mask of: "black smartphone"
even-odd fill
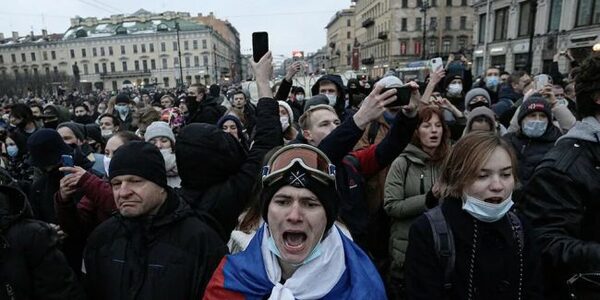
[[[268,33],[266,32],[254,32],[253,31],[252,36],[253,58],[255,62],[257,62],[269,51],[268,40]]]
[[[409,86],[405,86],[401,87],[397,87],[385,88],[381,91],[381,95],[387,91],[392,89],[396,89],[396,95],[397,99],[393,102],[385,106],[388,107],[396,107],[408,105],[410,101],[412,90]]]
[[[72,156],[70,155],[62,155],[61,158],[61,162],[63,167],[74,167],[74,161]],[[69,172],[65,172],[65,175],[69,174]]]

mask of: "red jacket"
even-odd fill
[[[80,179],[78,183],[78,192],[83,195],[80,201],[76,203],[72,200],[64,201],[61,196],[58,190],[54,196],[54,203],[57,220],[64,232],[72,236],[87,237],[95,227],[110,217],[116,209],[111,186],[107,181],[103,180],[87,171]]]

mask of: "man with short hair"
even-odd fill
[[[483,77],[475,87],[479,87],[485,89],[489,94],[491,100],[491,104],[495,104],[498,100],[498,94],[500,82],[500,69],[496,67],[489,67],[486,71]]]
[[[576,288],[590,284],[598,285],[597,276],[587,277],[585,273],[597,273],[600,269],[600,182],[600,84],[600,57],[594,57],[583,62],[575,83],[577,95],[577,111],[581,119],[568,133],[561,137],[540,163],[529,182],[524,186],[523,195],[524,211],[531,221],[544,263],[546,278],[545,299],[568,299],[572,293],[579,298],[581,290]],[[571,277],[574,281],[571,285],[575,290],[568,289],[567,282]],[[596,292],[588,299],[599,299],[600,295]],[[584,273],[582,279],[576,280],[580,274]]]
[[[89,238],[84,255],[84,270],[87,293],[93,299],[200,299],[209,280],[219,261],[227,251],[226,246],[216,233],[204,223],[201,213],[194,214],[186,203],[180,199],[176,192],[168,186],[164,160],[159,150],[154,145],[143,142],[132,142],[117,148],[110,162],[109,176],[118,213],[97,227]]]
[[[187,89],[187,99],[186,103],[189,111],[189,117],[186,123],[203,123],[216,124],[225,111],[225,108],[220,105],[220,98],[206,95],[206,89],[204,85],[198,84],[194,84]]]
[[[256,110],[252,103],[250,103],[249,98],[245,92],[240,89],[236,89],[232,94],[229,100],[231,105],[229,112],[235,114],[242,123],[247,134],[247,136],[252,136],[253,131],[256,124]]]

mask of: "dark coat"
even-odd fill
[[[544,265],[546,299],[568,299],[566,280],[578,272],[600,272],[600,143],[570,138],[562,138],[546,156],[523,190],[525,213],[535,228],[536,242],[541,248]]]
[[[86,291],[91,299],[201,299],[207,283],[220,260],[227,252],[226,246],[215,232],[204,223],[200,217],[194,215],[187,204],[181,200],[173,190],[169,189],[167,199],[154,218],[126,218],[120,215],[116,215],[97,227],[90,237],[84,255],[85,279]]]
[[[189,103],[189,117],[186,123],[201,123],[216,124],[222,115],[225,113],[226,109],[220,105],[220,99],[217,97],[212,97],[208,95],[199,103],[195,102],[193,103]]]
[[[508,133],[502,137],[510,142],[514,149],[517,156],[518,164],[518,177],[520,182],[525,183],[529,180],[536,167],[546,154],[554,145],[558,138],[562,135],[559,128],[549,123],[546,132],[541,137],[535,138],[531,138],[524,135],[521,131]]]
[[[405,265],[405,275],[408,299],[467,299],[468,283],[471,255],[473,246],[474,224],[478,224],[478,238],[476,250],[473,278],[474,295],[472,299],[483,299],[487,300],[502,299],[517,299],[519,275],[518,239],[512,229],[507,215],[494,223],[486,223],[478,221],[465,211],[461,209],[461,199],[451,198],[441,203],[443,213],[454,236],[455,250],[455,267],[451,275],[452,287],[448,292],[444,288],[444,274],[446,266],[441,263],[435,251],[431,227],[425,215],[420,216],[411,227]],[[524,250],[523,254],[524,264],[522,299],[541,299],[541,283],[537,255],[533,249],[532,239],[528,233],[527,224],[522,220],[524,227]]]
[[[244,159],[243,154],[237,151],[239,157],[225,157],[226,153],[206,153],[208,148],[199,142],[178,140],[177,155],[179,173],[182,179],[182,187],[179,191],[181,196],[197,212],[208,214],[217,221],[214,228],[221,236],[225,242],[229,240],[230,234],[237,225],[239,216],[246,207],[256,183],[260,181],[260,173],[266,153],[276,146],[281,146],[283,141],[279,116],[278,103],[272,99],[260,99],[257,106],[256,113],[257,124],[255,128],[255,135],[252,147]],[[184,171],[191,168],[190,173],[194,180],[187,178]],[[184,161],[186,157],[197,157],[194,162]],[[200,178],[202,182],[193,183]],[[206,134],[207,137],[215,136]],[[204,155],[198,156],[201,152]],[[214,130],[222,130],[218,128]]]
[[[55,231],[45,223],[32,219],[31,209],[23,193],[13,188],[2,186],[0,191],[7,196],[11,214],[0,218],[0,230],[2,234],[0,241],[0,290],[0,299],[84,299],[84,293],[73,271],[69,266],[63,254],[58,249],[58,239]],[[8,285],[13,290],[13,298],[8,293]]]

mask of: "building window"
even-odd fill
[[[349,52],[351,51],[351,44],[347,44],[347,48],[346,46],[347,52]]]
[[[401,26],[400,31],[407,31],[407,18],[402,18],[401,21]]]
[[[549,31],[558,31],[560,26],[561,15],[562,11],[562,0],[551,0],[550,9]]]
[[[207,41],[206,40],[202,40],[202,49],[207,49]]]
[[[120,46],[121,50],[120,53],[121,51],[121,55],[125,55],[126,54],[126,50],[125,46]]]
[[[429,54],[431,54],[437,52],[437,43],[436,39],[430,39],[428,40],[429,44]]]
[[[485,42],[486,22],[487,21],[486,14],[483,14],[479,15],[479,23],[478,42],[479,44],[483,44]]]
[[[351,20],[349,19],[347,19],[347,27],[351,27]]]
[[[173,41],[173,51],[177,51],[178,49],[177,42],[175,41]]]
[[[193,47],[193,49],[196,50],[198,49],[198,40],[194,40],[192,41]]]
[[[56,52],[55,51],[51,51],[51,58],[52,60],[56,60]]]
[[[177,67],[179,65],[179,61],[178,57],[174,57],[173,60],[174,67]]]
[[[147,60],[143,60],[142,63],[142,67],[144,72],[147,72],[148,70]]]
[[[419,17],[417,17],[415,23],[415,30],[417,31],[421,31],[422,29],[422,19]]]
[[[94,65],[95,74],[99,74],[100,72],[99,65],[100,64],[96,63]]]
[[[208,56],[206,55],[204,55],[203,58],[203,64],[204,66],[208,66],[209,62]]]
[[[53,67],[53,71],[56,75],[58,72],[59,71],[57,66],[55,66]]]
[[[195,67],[199,67],[200,66],[199,57],[200,56],[194,56],[194,65]]]
[[[423,4],[422,0],[417,0],[416,3],[416,7],[419,8],[423,7]]]
[[[168,77],[164,77],[163,79],[164,87],[168,88],[169,86],[169,79]]]
[[[146,53],[146,45],[145,44],[141,44],[141,51],[142,53]]]
[[[414,46],[414,53],[415,55],[419,55],[421,54],[422,46],[421,41],[415,41]]]
[[[116,71],[115,67],[115,63],[113,62],[111,62],[110,65],[110,69],[111,73],[114,73]]]
[[[70,56],[71,58],[75,58],[75,50],[74,49],[70,49]]]
[[[92,48],[92,53],[93,57],[96,57],[97,55],[97,49],[96,48]]]
[[[88,64],[83,64],[83,69],[84,75],[88,75],[89,71],[88,68]]]
[[[190,58],[191,57],[187,56],[185,58],[185,67],[188,68],[190,67]]]
[[[102,63],[102,71],[103,73],[107,73],[107,67],[106,63]]]
[[[466,30],[467,17],[465,16],[461,16],[460,19],[460,30]]]
[[[155,44],[151,43],[149,45],[149,52],[152,53],[154,52],[154,45]]]
[[[4,62],[4,60],[3,55],[0,55],[0,64],[3,64]]]
[[[432,7],[436,7],[437,5],[437,0],[430,0],[430,6]]]
[[[435,31],[437,27],[437,17],[432,17],[430,18],[429,31]]]
[[[506,35],[508,23],[508,7],[504,7],[506,8],[499,9],[495,11],[495,17],[494,36],[494,40],[504,40],[506,39]]]
[[[160,46],[161,50],[161,52],[165,52],[166,50],[166,44],[165,42],[161,42]]]
[[[600,24],[600,0],[579,0],[578,2],[577,15],[576,26],[585,26],[595,24]]]
[[[136,54],[138,53],[138,49],[137,45],[133,45],[133,53]]]
[[[187,51],[189,50],[189,41],[185,40],[187,41],[184,41],[184,50]]]
[[[86,55],[86,49],[81,49],[81,55],[82,57],[86,57],[87,53]]]
[[[25,53],[21,53],[21,56],[22,62],[26,62],[26,54]]]
[[[128,70],[127,66],[127,62],[123,61],[122,64],[122,68],[123,72],[127,72]]]
[[[531,27],[530,29],[532,15],[531,17],[531,4],[528,0],[527,2],[522,2],[520,5],[519,26],[518,36],[520,37],[527,36],[530,34]]]
[[[400,44],[400,55],[406,55],[407,53],[407,42],[405,41],[401,41]]]
[[[113,47],[111,46],[108,47],[109,55],[109,56],[113,56]]]
[[[451,16],[447,16],[445,19],[445,29],[447,30],[451,30],[452,28],[452,18]]]
[[[156,70],[156,63],[155,59],[151,59],[151,68],[152,70]]]
[[[461,38],[458,38],[458,43],[457,41],[458,45],[457,44],[458,48],[458,49],[462,51],[463,50],[467,47],[467,38],[463,37],[459,37]]]
[[[402,0],[401,5],[402,8],[407,8],[408,6],[408,0]]]
[[[112,89],[113,91],[117,91],[118,89],[117,81],[114,81],[113,79],[112,84]]]
[[[139,61],[137,60],[135,60],[134,63],[134,69],[135,71],[139,71],[140,69]]]
[[[16,63],[16,55],[15,54],[11,54],[11,59],[12,63]]]
[[[47,52],[45,51],[42,52],[43,59],[44,61],[48,60]]]
[[[105,51],[104,47],[100,47],[100,54],[101,56],[105,56]]]
[[[34,52],[32,52],[31,55],[31,59],[32,61],[36,61],[36,56]]]
[[[446,0],[446,6],[451,7],[452,5],[452,0]]]
[[[162,67],[163,69],[167,69],[168,67],[167,59],[165,58],[163,58],[162,61]]]
[[[443,39],[442,50],[444,54],[448,54],[450,53],[451,45],[451,40],[445,39],[444,41]]]
[[[461,6],[467,6],[467,0],[461,0]]]

